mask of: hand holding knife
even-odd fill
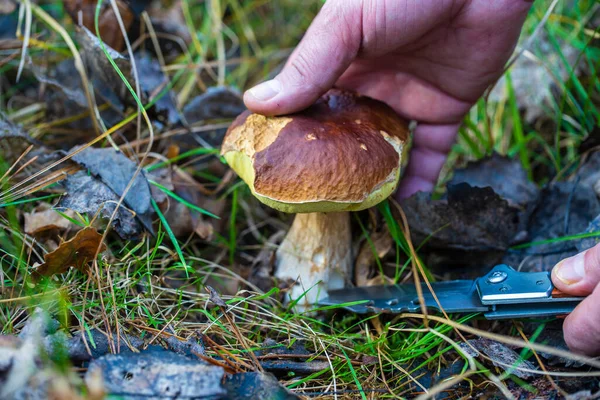
[[[460,280],[430,283],[438,301],[434,297],[425,283],[421,283],[424,303],[429,310],[440,311],[440,305],[446,313],[463,313],[482,312],[486,319],[507,319],[548,317],[569,314],[585,297],[568,296],[555,289],[552,283],[549,272],[518,272],[506,264],[496,265],[488,274],[474,280]],[[320,305],[337,305],[357,313],[378,312],[389,313],[416,312],[422,308],[414,283],[383,286],[357,287],[330,291],[328,297],[320,301]],[[363,304],[356,304],[356,302],[365,300]],[[355,303],[345,307],[345,303]]]

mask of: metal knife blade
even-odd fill
[[[516,271],[509,266],[501,264],[495,267],[485,276],[472,280],[462,280],[430,283],[437,298],[437,302],[425,283],[421,284],[425,306],[431,311],[440,312],[442,307],[446,313],[461,313],[482,312],[487,319],[525,318],[554,316],[570,313],[583,298],[579,297],[557,296],[548,272],[525,273]],[[360,287],[330,291],[328,297],[318,302],[322,305],[338,305],[356,313],[379,312],[388,313],[419,312],[421,307],[415,284],[399,284],[399,285]],[[364,301],[363,305],[354,303]]]

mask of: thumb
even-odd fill
[[[324,5],[282,70],[274,79],[264,82],[248,90],[244,95],[244,102],[251,111],[267,115],[276,115],[296,112],[311,105],[320,96],[331,88],[357,55],[361,44],[361,36],[362,2],[357,0],[329,0]]]
[[[552,278],[553,282],[558,289],[569,294],[581,296],[589,295],[600,282],[600,242],[599,244],[574,256],[566,259],[557,264],[552,271]]]

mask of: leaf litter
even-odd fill
[[[151,204],[151,194],[149,184],[144,174],[144,170],[138,170],[138,165],[123,154],[123,153],[112,148],[99,148],[87,147],[73,156],[72,160],[86,168],[89,173],[100,180],[113,191],[116,195],[120,197],[125,194],[124,202],[129,208],[135,212],[135,216],[144,226],[149,232],[153,232],[152,223],[152,218],[153,212]],[[71,152],[78,150],[78,148],[73,148]],[[129,191],[124,192],[129,187]],[[131,181],[134,182],[129,186]]]
[[[35,270],[35,275],[48,277],[66,272],[71,266],[83,272],[86,272],[85,267],[95,258],[96,254],[100,253],[107,248],[102,242],[102,235],[97,232],[94,227],[88,227],[81,230],[71,239],[60,244],[58,248],[52,252],[44,255],[44,263],[38,266]]]
[[[110,354],[115,337],[98,328],[60,327],[43,339],[46,351],[55,355],[65,349],[71,362],[88,369],[88,388],[114,385],[112,394],[137,394],[140,387],[159,397],[185,388],[188,382],[199,383],[209,397],[212,390],[233,398],[295,398],[276,379],[302,385],[297,377],[312,374],[328,376],[331,362],[339,385],[344,385],[336,347],[327,342],[333,362],[316,350],[318,340],[330,340],[321,334],[313,336],[312,347],[297,346],[296,325],[274,334],[266,314],[243,314],[234,307],[253,309],[241,300],[246,296],[244,279],[268,292],[273,289],[273,252],[285,231],[282,215],[260,209],[244,196],[241,188],[234,189],[240,210],[236,217],[219,181],[225,168],[215,156],[208,160],[201,158],[148,172],[141,170],[116,215],[113,228],[121,239],[139,239],[152,230],[155,217],[150,202],[155,199],[176,236],[184,239],[202,273],[220,263],[229,252],[237,254],[232,268],[246,273],[235,277],[234,298],[227,302],[216,292],[209,297],[227,306],[231,325],[247,326],[248,317],[258,338],[268,337],[255,352],[263,369],[275,373],[239,372],[215,364],[248,356],[248,348],[237,348],[233,358],[222,351],[230,347],[229,325],[220,331],[219,313],[207,304],[202,308],[193,293],[202,292],[202,283],[213,282],[203,277],[187,287],[179,277],[169,280],[163,270],[171,268],[170,257],[149,261],[148,272],[129,267],[110,269],[119,277],[136,282],[126,296],[140,303],[140,312],[151,316],[138,337],[127,323],[140,324],[140,318],[114,321],[120,329],[121,355]],[[575,177],[539,188],[530,182],[517,161],[495,155],[456,171],[441,200],[424,193],[406,201],[405,210],[410,220],[415,243],[425,243],[419,252],[438,275],[453,278],[464,273],[448,266],[478,266],[484,269],[503,259],[526,270],[550,269],[554,259],[593,245],[597,238],[540,244],[522,248],[517,245],[560,238],[569,234],[597,231],[599,214],[592,193],[600,194],[598,153],[592,153]],[[92,243],[99,235],[94,217],[109,218],[137,168],[136,155],[108,149],[86,149],[72,160],[84,169],[69,175],[61,184],[66,191],[58,205],[21,214],[28,233],[38,238],[50,232],[68,237],[79,228],[56,217],[57,210],[73,219],[74,211],[92,218],[92,225],[56,247],[47,273],[59,273],[86,260],[72,256],[81,249],[90,250],[80,235],[90,235]],[[225,130],[196,131],[212,121],[229,120],[244,109],[240,90],[224,86],[193,89],[183,103],[183,119],[179,114],[169,80],[151,49],[136,50],[135,58],[145,103],[166,92],[149,111],[156,126],[160,152],[172,145],[217,147]],[[63,151],[94,137],[90,118],[73,118],[89,109],[73,60],[37,64],[30,64],[31,81],[26,97],[48,102],[44,122],[61,122],[60,127],[70,127],[66,136],[59,128],[29,123],[33,137]],[[73,5],[82,6],[83,26],[77,36],[102,119],[108,127],[120,122],[136,104],[106,58],[92,27],[96,1],[66,2],[73,20],[80,18]],[[381,226],[375,223],[367,227],[372,243],[357,240],[355,285],[379,284],[384,277],[377,275],[380,263],[387,274],[400,256],[389,232],[372,228]],[[124,42],[108,1],[100,11],[100,34],[107,45],[107,52],[133,87],[132,61],[121,53]],[[462,373],[463,364],[444,355],[434,373],[428,366],[419,370],[419,382],[427,387]],[[514,349],[489,340],[469,337],[469,341],[499,365],[516,360]],[[132,42],[136,38],[142,1],[127,3],[116,1]],[[202,216],[148,182],[156,181],[190,204],[203,205],[224,220],[204,220]],[[170,32],[187,33],[184,42],[191,42],[181,2],[174,2],[169,9],[174,10]],[[376,368],[382,361],[359,348],[354,351],[363,358],[346,361],[379,379],[369,368]],[[376,330],[361,329],[361,334],[376,332],[383,347],[393,346],[394,337],[386,335],[379,317],[371,321]],[[32,144],[18,125],[10,123],[7,137]],[[169,372],[170,387],[158,384],[163,377],[149,374],[140,365]],[[170,42],[168,67],[181,52],[174,42],[158,37],[160,47]],[[112,137],[125,143],[134,137],[134,128],[126,127]],[[521,376],[537,388],[543,388],[545,380]],[[341,314],[355,326],[369,325],[351,315]],[[166,324],[166,319],[176,317],[172,312],[186,314],[185,320]],[[510,383],[513,394],[527,398],[528,392]],[[90,323],[98,307],[90,306],[92,310],[81,322]],[[203,330],[209,330],[210,347],[203,347]],[[346,350],[357,342],[335,338]],[[243,18],[238,10],[226,8],[223,14]],[[198,73],[202,79],[214,76],[208,67]],[[193,375],[200,371],[211,378],[202,382]],[[459,385],[456,393],[472,393],[467,385]],[[175,336],[176,331],[194,332],[185,339]],[[183,170],[196,186],[178,178]],[[56,156],[45,149],[40,151],[40,158]],[[546,328],[538,340],[549,342]],[[48,361],[36,355],[36,367]],[[130,313],[129,304],[120,304],[122,312]],[[162,297],[147,301],[160,289]],[[376,212],[368,214],[370,219],[382,218]],[[554,209],[554,220],[544,222]],[[102,294],[92,290],[89,299]],[[176,158],[178,154],[165,153],[167,158]],[[22,342],[5,345],[20,348]],[[565,363],[549,357],[549,363]],[[241,212],[250,217],[242,223]],[[384,379],[398,374],[385,372]],[[127,253],[130,262],[137,254]],[[69,293],[75,300],[81,293]],[[213,361],[196,358],[195,353]],[[116,235],[108,236],[120,244]],[[489,359],[480,360],[490,367]],[[151,260],[145,253],[140,259]],[[115,376],[107,383],[106,375]],[[8,30],[13,35],[16,24]],[[168,351],[155,346],[158,342]]]
[[[80,227],[72,222],[76,217],[75,213],[71,210],[66,210],[63,216],[56,209],[52,209],[50,205],[42,203],[37,209],[32,212],[28,212],[24,213],[24,232],[30,235],[36,235],[45,232],[54,230],[65,231],[69,231],[78,230]]]
[[[74,174],[68,176],[62,183],[66,190],[65,194],[58,203],[58,208],[66,211],[71,210],[83,214],[94,217],[98,215],[107,219],[111,217],[118,203],[119,198],[116,193],[100,180],[88,174],[84,171],[79,171]],[[134,212],[121,205],[118,210],[114,219],[112,228],[124,239],[133,239],[141,236],[144,231],[144,227],[135,216]]]
[[[130,93],[128,88],[112,65],[107,56],[115,63],[124,77],[132,88],[136,88],[134,77],[133,64],[130,59],[109,46],[105,45],[104,49],[98,38],[85,27],[80,27],[77,32],[77,38],[83,49],[83,56],[85,64],[90,72],[90,76],[102,85],[111,89],[124,106],[137,107],[137,103]],[[155,99],[155,105],[148,111],[156,120],[170,125],[179,122],[179,113],[175,104],[173,96],[169,89],[166,78],[156,61],[141,53],[134,54],[141,93],[140,101],[145,104]],[[167,91],[161,98],[157,97],[163,89]]]

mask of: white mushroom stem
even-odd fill
[[[317,303],[319,299],[326,297],[329,290],[343,288],[350,279],[352,270],[351,238],[350,217],[349,212],[333,212],[331,213],[311,213],[297,214],[289,231],[276,253],[276,268],[275,275],[281,283],[287,283],[292,285],[287,293],[286,300],[292,301],[302,297],[297,306],[299,310],[304,310]]]

